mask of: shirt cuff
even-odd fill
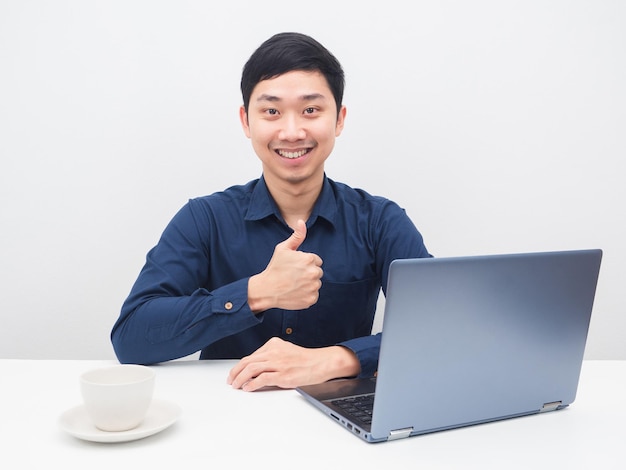
[[[226,285],[212,291],[212,307],[213,313],[220,314],[230,314],[239,313],[243,308],[243,310],[247,309],[251,312],[247,302],[248,298],[248,291],[247,287],[248,283],[248,279],[246,278]]]
[[[379,355],[381,334],[379,334],[349,340],[339,344],[354,352],[358,359],[361,367],[361,370],[358,377],[372,377],[376,375]]]

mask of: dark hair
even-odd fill
[[[339,112],[342,102],[345,83],[344,73],[340,63],[327,49],[314,39],[304,34],[292,32],[285,32],[274,35],[259,46],[246,63],[243,69],[241,81],[241,89],[244,106],[247,113],[251,94],[255,86],[261,81],[279,76],[285,73],[298,70],[309,71],[318,71],[323,74],[332,92]]]

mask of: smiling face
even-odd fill
[[[285,187],[285,184],[300,187],[305,190],[322,184],[324,172],[324,163],[333,149],[336,137],[340,135],[343,128],[346,111],[343,105],[338,114],[335,100],[326,80],[320,72],[292,71],[273,78],[261,81],[256,85],[251,94],[247,113],[242,105],[240,112],[240,118],[245,135],[250,139],[255,152],[262,162],[264,176],[268,185]]]

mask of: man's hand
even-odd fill
[[[294,233],[287,239],[276,245],[272,258],[264,271],[250,278],[248,285],[248,302],[253,312],[259,312],[272,308],[280,308],[290,310],[306,309],[317,302],[323,273],[321,268],[322,262],[321,258],[316,254],[297,251],[306,237],[307,229],[304,221],[299,219]]]
[[[334,378],[356,376],[360,371],[360,365],[355,354],[347,348],[340,346],[333,346],[313,349],[301,347],[275,337],[267,342],[251,355],[243,358],[231,370],[228,376],[227,381],[232,387],[246,391],[254,391],[266,387],[295,388],[299,386],[324,382]]]

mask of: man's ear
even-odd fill
[[[246,136],[246,137],[250,138],[250,130],[249,126],[248,117],[244,106],[242,105],[239,110],[239,115],[242,128]]]
[[[335,137],[339,137],[341,134],[344,127],[345,119],[347,111],[346,107],[342,106],[338,114],[337,122],[336,124]]]

